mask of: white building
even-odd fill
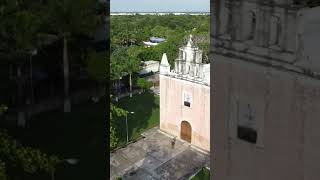
[[[210,149],[210,64],[202,64],[202,51],[197,47],[195,47],[192,41],[192,37],[191,35],[188,44],[184,47],[179,49],[179,56],[175,61],[175,67],[171,69],[166,54],[163,54],[160,66],[160,129],[170,134],[188,142],[204,150],[209,151]]]
[[[142,69],[139,73],[139,75],[142,75],[151,73],[155,73],[159,72],[159,61],[149,60],[151,61],[148,61],[142,62],[143,66],[142,65]]]

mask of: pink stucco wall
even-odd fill
[[[210,151],[210,87],[203,85],[194,83],[187,81],[174,78],[166,76],[160,75],[160,129],[170,134],[176,136],[180,138],[181,121],[186,121],[190,123],[192,130],[191,144],[199,147],[205,150]],[[192,100],[191,107],[184,106],[183,101],[183,91],[192,94]]]
[[[319,153],[320,149],[319,141],[320,133],[319,109],[320,105],[320,81],[304,76],[286,71],[282,71],[267,67],[244,62],[234,59],[215,55],[216,59],[214,64],[215,70],[213,75],[214,90],[212,133],[214,151],[212,155],[213,159],[214,179],[237,180],[285,180],[318,180],[320,176],[319,165],[320,157]],[[237,99],[251,103],[256,111],[255,116],[258,122],[258,140],[257,144],[251,144],[238,138],[236,134],[236,122],[234,117],[235,112],[233,106]]]

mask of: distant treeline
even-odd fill
[[[136,56],[142,61],[153,60],[159,60],[160,62],[163,53],[167,53],[170,63],[173,64],[174,60],[178,55],[178,48],[186,42],[189,34],[194,34],[194,39],[199,47],[204,51],[204,59],[207,59],[209,48],[210,16],[206,15],[192,16],[194,15],[181,15],[177,16],[172,14],[159,16],[152,15],[118,16],[112,16],[110,21],[111,25],[111,53],[112,53],[120,48],[126,48],[130,51],[134,51]],[[162,43],[157,46],[148,48],[143,47],[143,41],[148,41],[150,37],[158,37],[165,38],[166,42]]]

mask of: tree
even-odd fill
[[[4,162],[0,160],[0,179],[3,180],[7,180],[7,176],[6,172],[5,163]]]
[[[62,161],[58,157],[54,156],[49,156],[37,149],[32,148],[23,146],[13,138],[8,135],[7,131],[2,129],[0,132],[0,176],[12,175],[14,174],[6,174],[6,170],[9,169],[11,173],[17,173],[16,171],[20,169],[25,172],[32,174],[38,173],[38,172],[42,171],[50,173],[55,169],[56,165]]]
[[[145,78],[138,78],[137,81],[137,85],[142,89],[143,89],[144,92],[148,90],[152,87],[153,83],[144,79]]]
[[[132,74],[138,72],[140,69],[140,62],[138,58],[136,57],[137,55],[135,52],[136,46],[130,46],[129,48],[125,47],[120,47],[115,50],[112,54],[111,56],[110,71],[110,79],[114,81],[115,82],[119,81],[124,75],[129,75],[130,96],[131,98],[132,96]],[[116,84],[117,83],[113,84],[116,85]]]
[[[0,179],[2,180],[6,180],[7,178],[6,170],[5,165],[5,164],[0,158]],[[0,108],[0,115],[2,115],[7,109],[8,108],[4,105],[1,105]]]
[[[136,23],[136,21],[133,21],[136,17],[126,16],[122,18],[115,17],[112,17],[111,22],[110,20],[111,28],[111,40],[112,44],[117,44],[123,46],[138,45],[144,38],[145,40],[146,35],[140,31],[140,28],[143,27],[140,23]]]
[[[64,85],[64,112],[71,112],[71,104],[69,94],[69,68],[68,43],[73,35],[81,35],[92,36],[98,24],[101,23],[101,17],[97,16],[96,12],[96,8],[97,2],[90,0],[78,0],[76,4],[73,0],[57,0],[53,1],[48,1],[47,8],[45,9],[47,12],[46,20],[46,24],[48,28],[46,33],[57,36],[58,39],[62,41],[63,45],[63,63]]]
[[[138,60],[138,59],[130,57],[129,57],[128,61],[126,65],[126,71],[129,75],[129,79],[130,93],[129,91],[130,95],[130,99],[132,96],[132,74],[136,72],[140,69],[140,65],[139,67],[140,64]]]
[[[117,117],[121,117],[126,116],[128,112],[118,107],[112,103],[110,103],[110,137],[109,135],[110,143],[110,149],[114,149],[117,145],[118,141],[118,139],[116,135],[116,129],[114,125],[114,118]]]
[[[137,72],[141,69],[140,65],[140,61],[139,60],[134,53],[135,52],[129,49],[133,47],[130,47],[128,50],[128,60],[125,64],[125,70],[129,75],[129,79],[130,93],[130,97],[132,97],[132,74]]]
[[[109,58],[109,53],[105,51],[101,52],[97,52],[93,50],[89,53],[87,60],[86,58],[86,64],[87,64],[86,68],[88,73],[89,73],[89,76],[96,80],[96,81],[105,83],[107,82],[106,77],[106,73],[107,73],[106,69],[108,61],[107,60],[108,56]]]
[[[205,63],[209,63],[209,52],[210,42],[209,33],[194,33],[193,37],[193,41],[203,52],[203,62]]]
[[[3,129],[0,129],[0,180],[6,180],[8,176],[7,172],[7,168],[12,170],[13,175],[17,173],[16,169],[21,169],[25,172],[29,173],[34,174],[40,171],[44,171],[50,173],[55,170],[56,165],[62,162],[57,156],[50,156],[40,151],[40,150],[28,147],[22,145],[7,133],[7,131]],[[0,105],[0,116],[8,109],[6,105]]]
[[[0,116],[9,109],[8,108],[8,107],[2,104],[1,106],[0,104]]]
[[[1,40],[0,45],[0,57],[8,60],[12,64],[17,64],[17,79],[16,79],[18,90],[18,123],[25,124],[24,110],[24,106],[22,98],[23,90],[23,86],[25,83],[26,78],[22,75],[22,64],[26,61],[27,57],[31,57],[31,52],[38,47],[38,42],[37,34],[40,28],[41,22],[39,15],[36,12],[35,8],[31,2],[4,1],[1,5],[0,20],[0,28],[1,26],[0,37]],[[29,71],[31,72],[31,68]]]
[[[111,55],[110,68],[110,79],[113,83],[112,86],[115,90],[116,100],[118,100],[119,90],[118,91],[120,84],[120,80],[124,74],[124,70],[125,68],[124,66],[125,62],[128,58],[127,52],[127,48],[123,47],[120,47],[116,49],[115,50]]]

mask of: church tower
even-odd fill
[[[212,99],[213,105],[211,129],[212,151],[211,157],[214,170],[211,179],[240,180],[254,179],[259,180],[313,180],[320,179],[319,165],[320,157],[318,153],[320,149],[320,125],[319,121],[320,113],[318,109],[320,105],[320,52],[318,46],[320,39],[320,7],[311,8],[306,6],[306,1],[282,0],[218,0],[213,2],[211,37],[211,46],[213,61]]]
[[[187,45],[185,47],[179,48],[179,57],[176,59],[175,64],[175,71],[176,73],[181,75],[188,76],[196,78],[196,77],[200,77],[200,67],[202,64],[202,50],[199,50],[199,48],[195,46],[193,41],[192,40],[192,35],[190,35],[189,38]]]

